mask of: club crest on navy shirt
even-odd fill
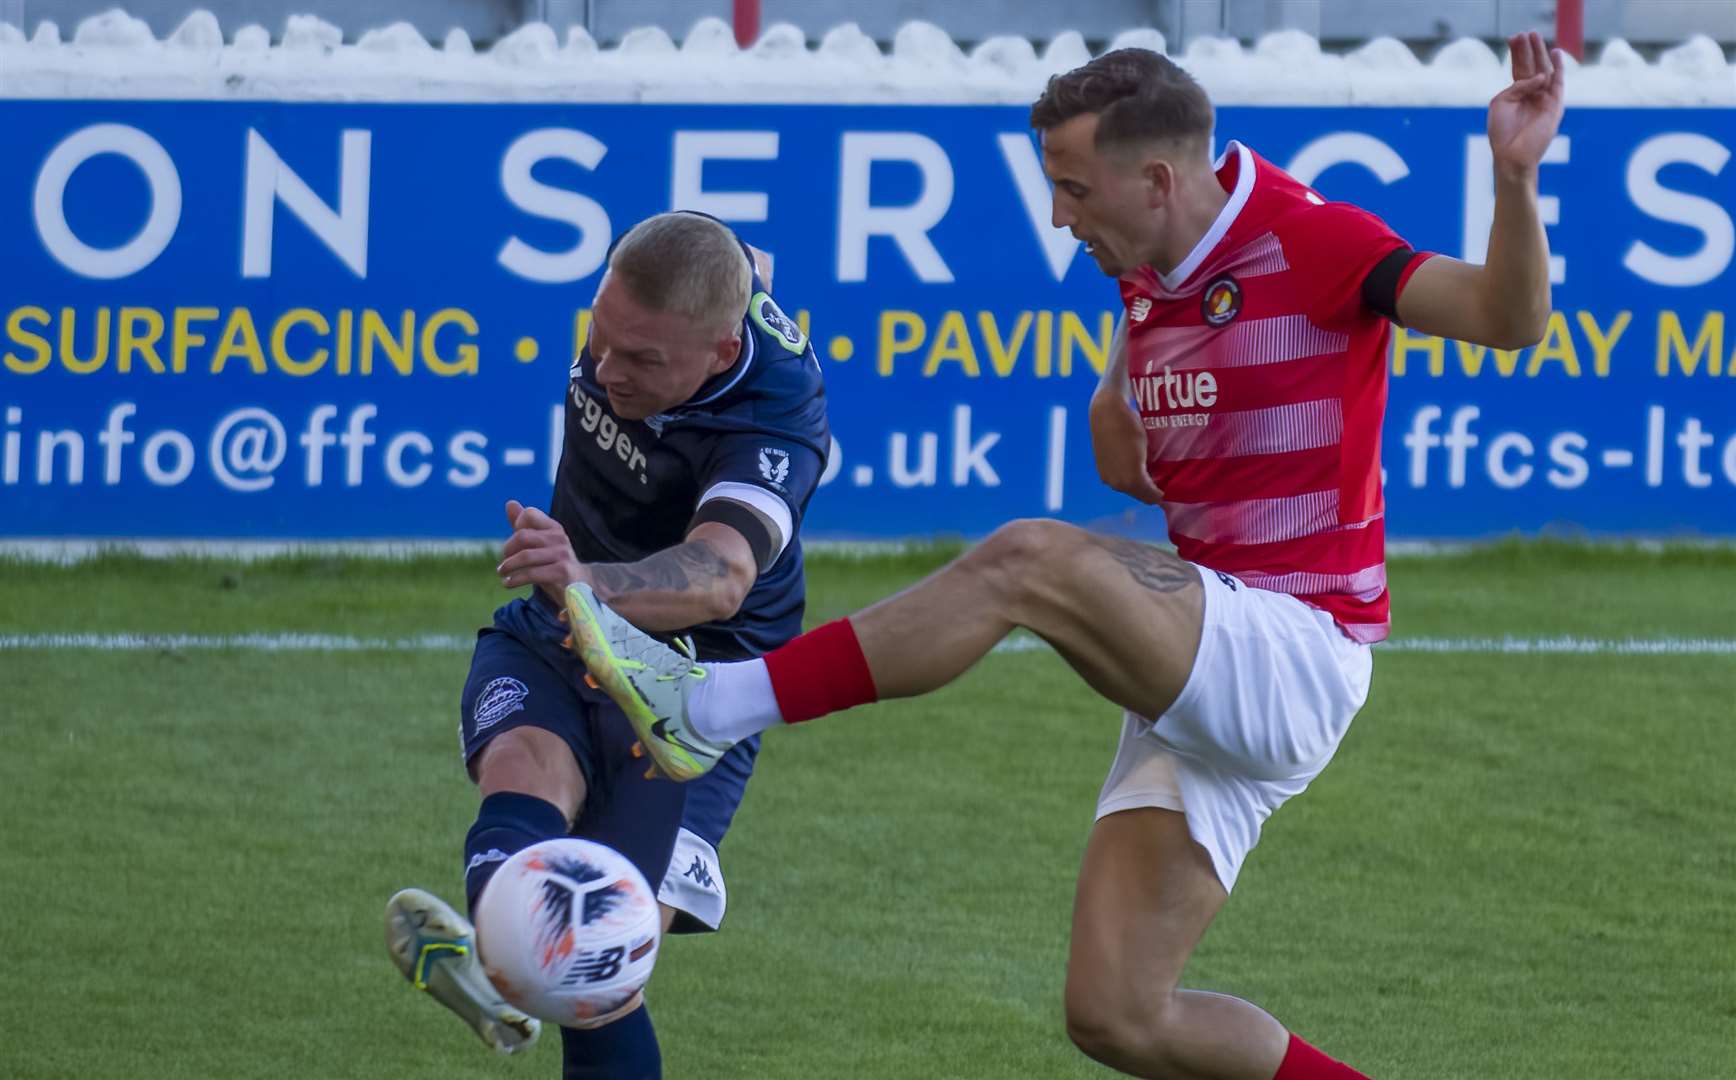
[[[752,296],[749,306],[749,315],[758,326],[794,354],[803,352],[807,344],[807,338],[798,325],[783,312],[768,293],[761,291]]]

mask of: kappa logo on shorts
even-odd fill
[[[688,869],[681,876],[691,878],[701,887],[715,891],[717,886],[709,871],[709,867],[703,859],[696,855]]]
[[[506,717],[524,708],[523,702],[528,696],[528,687],[517,679],[507,676],[501,676],[490,681],[478,697],[473,710],[474,730],[480,732],[496,724]]]
[[[1237,579],[1232,576],[1220,571],[1213,571],[1221,582],[1233,592],[1238,590],[1240,583]]]

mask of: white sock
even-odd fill
[[[782,723],[782,719],[765,661],[758,658],[742,662],[706,664],[707,677],[694,686],[688,699],[688,719],[697,734],[711,742],[732,744]]]

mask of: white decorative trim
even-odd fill
[[[788,504],[772,492],[752,484],[726,481],[715,484],[700,497],[697,506],[701,506],[714,499],[726,499],[744,504],[760,512],[770,519],[778,529],[773,560],[781,556],[794,532],[793,519]]]
[[[1236,187],[1210,228],[1188,255],[1171,273],[1157,275],[1164,288],[1172,292],[1177,291],[1208,257],[1227,233],[1250,197],[1254,188],[1256,167],[1251,151],[1237,140],[1230,140],[1223,154],[1214,163],[1214,173],[1222,167],[1229,153],[1233,151],[1238,154],[1238,171]]]
[[[461,29],[434,43],[404,23],[345,44],[345,31],[310,15],[291,15],[277,44],[265,28],[197,11],[160,41],[145,22],[116,9],[65,27],[39,25],[28,40],[0,1],[0,98],[541,102],[1030,104],[1053,74],[1090,60],[1090,50],[1077,32],[1063,32],[1046,42],[1000,35],[965,51],[938,26],[906,22],[887,50],[851,23],[835,27],[772,25],[750,49],[738,49],[728,23],[702,18],[678,47],[663,29],[641,28],[603,49],[580,27],[527,23],[480,53]],[[1184,49],[1148,27],[1128,29],[1105,45],[1166,51],[1205,87],[1217,105],[1483,106],[1511,81],[1501,56],[1478,38],[1459,38],[1423,59],[1392,37],[1376,38],[1346,56],[1323,51],[1315,39],[1295,29],[1267,33],[1250,49],[1232,38],[1200,38]],[[1598,60],[1574,66],[1567,80],[1568,106],[1724,106],[1736,104],[1736,80],[1719,44],[1703,34],[1648,60],[1620,38],[1602,44]]]

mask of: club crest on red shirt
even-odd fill
[[[1209,284],[1202,297],[1201,310],[1204,321],[1215,328],[1229,324],[1239,313],[1243,304],[1242,292],[1236,280],[1231,275],[1221,275]]]

